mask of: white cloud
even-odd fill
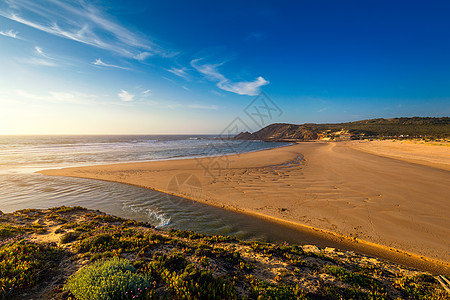
[[[215,90],[210,90],[210,92],[218,96],[224,97],[225,95]]]
[[[199,64],[200,59],[196,59],[191,61],[191,65],[199,72],[206,76],[210,80],[216,82],[217,87],[223,90],[235,93],[241,95],[246,95],[253,96],[259,94],[261,86],[269,84],[269,81],[260,76],[253,81],[232,82],[223,75],[218,71],[218,67],[224,64]]]
[[[169,81],[174,84],[177,84],[175,81],[164,76],[161,77]]]
[[[0,31],[0,35],[17,39],[20,39],[19,35],[18,37],[18,32],[16,32],[12,30],[7,30],[9,31]]]
[[[51,61],[49,61],[45,59],[34,57],[33,58],[25,59],[20,60],[22,61],[29,64],[41,66],[54,67],[58,66],[57,64]]]
[[[42,48],[41,48],[37,46],[35,46],[35,49],[37,53],[43,56],[45,56],[44,52],[43,52]]]
[[[24,63],[25,63],[38,66],[53,67],[57,67],[58,65],[55,61],[55,59],[49,56],[45,53],[41,47],[37,46],[34,47],[35,52],[34,52],[32,57],[28,58],[18,58],[18,60]]]
[[[121,100],[124,101],[132,101],[134,99],[135,95],[131,94],[128,92],[124,90],[121,90],[121,91],[118,95]]]
[[[186,71],[187,69],[183,67],[184,68],[178,68],[172,67],[172,68],[167,70],[167,71],[172,73],[176,75],[177,76],[187,79],[188,79],[188,73]]]
[[[192,109],[200,109],[213,110],[217,110],[218,108],[218,107],[214,105],[209,105],[211,106],[205,105],[192,104],[190,105],[185,106]]]
[[[217,110],[218,106],[214,105],[194,104],[186,104],[175,101],[168,100],[166,100],[168,99],[164,100],[156,101],[158,100],[147,101],[143,102],[143,104],[155,107],[166,109],[190,109],[211,110]]]
[[[43,95],[39,95],[22,90],[16,90],[16,94],[22,98],[28,99],[34,101],[60,103],[71,103],[82,104],[93,103],[93,98],[97,98],[97,96],[74,92],[57,92],[51,91]]]
[[[75,98],[75,97],[73,94],[65,92],[50,92],[50,95],[55,99],[57,99],[64,102],[73,102]]]
[[[141,61],[142,61],[149,57],[155,55],[149,52],[142,52],[134,56],[135,59]]]
[[[151,91],[152,90],[146,90],[142,93],[145,97],[146,96],[150,95]]]
[[[221,74],[219,72],[216,68],[220,66],[224,63],[218,64],[199,64],[197,63],[203,59],[195,59],[191,61],[191,65],[199,72],[206,76],[209,79],[213,81],[226,81],[227,79]]]
[[[95,60],[92,64],[99,66],[107,67],[118,68],[118,69],[131,70],[128,68],[116,65],[111,64],[107,64],[103,62],[100,58],[99,58]]]
[[[269,81],[265,80],[264,78],[260,76],[256,80],[249,82],[240,82],[234,83],[227,80],[228,81],[222,81],[217,84],[219,88],[224,90],[242,95],[248,95],[252,96],[256,95],[260,93],[260,87],[269,84]]]
[[[35,95],[25,91],[21,90],[17,90],[16,93],[18,95],[24,98],[35,100],[48,100],[47,97]]]
[[[38,55],[43,57],[45,58],[52,59],[54,58],[52,58],[45,53],[41,47],[37,46],[35,46],[35,50]]]
[[[329,109],[331,107],[324,107],[316,111],[320,113],[325,111]]]
[[[187,91],[191,91],[188,87],[184,86],[181,87]]]
[[[173,55],[173,53],[164,49],[152,42],[144,36],[137,34],[118,24],[110,20],[107,15],[86,1],[48,0],[22,0],[20,1],[6,1],[0,4],[0,15],[9,19],[50,34],[82,43],[113,52],[126,57],[140,60],[144,59],[150,55],[169,56]],[[16,35],[12,30],[9,35]]]

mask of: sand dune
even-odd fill
[[[450,264],[450,199],[450,173],[445,166],[445,159],[421,160],[420,164],[405,161],[367,153],[367,145],[361,146],[350,143],[318,143],[302,143],[282,148],[222,157],[108,165],[42,171],[43,174],[100,179],[131,184],[171,193],[229,209],[234,209],[260,216],[267,216],[295,224],[305,225],[357,239],[362,246],[361,240],[402,250],[411,253],[441,261],[448,272]],[[375,148],[384,156],[385,148],[377,144]],[[396,151],[397,158],[401,158],[401,151]]]

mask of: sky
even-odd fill
[[[425,116],[450,116],[450,1],[334,1],[309,0],[289,1],[150,1],[0,0],[0,134],[216,134],[225,132],[254,131],[271,123],[332,123],[374,118]]]

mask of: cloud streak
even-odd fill
[[[175,75],[181,77],[185,79],[188,79],[189,76],[187,72],[185,71],[188,70],[184,67],[182,68],[178,68],[172,67],[173,68],[166,70],[169,72],[170,72]]]
[[[16,32],[12,30],[7,30],[9,31],[0,31],[0,35],[17,39],[22,39],[18,36],[18,32]]]
[[[41,58],[35,57],[31,57],[33,58],[25,59],[21,60],[26,63],[34,65],[50,67],[54,67],[58,66],[57,64],[51,61],[46,60]]]
[[[98,59],[97,59],[93,62],[92,63],[92,64],[97,66],[108,67],[121,69],[126,70],[131,70],[128,68],[116,65],[104,63],[99,57]]]
[[[97,97],[94,95],[90,95],[74,92],[57,92],[51,91],[47,94],[43,95],[39,95],[31,93],[27,91],[21,90],[16,90],[16,94],[22,98],[35,101],[42,102],[62,103],[85,104],[93,103],[92,99]]]
[[[107,15],[92,5],[82,1],[71,2],[63,0],[42,0],[38,1],[30,0],[23,0],[19,1],[6,1],[0,5],[0,15],[9,19],[36,29],[59,37],[75,41],[95,47],[107,50],[128,58],[139,60],[143,60],[152,55],[156,55],[168,57],[174,54],[164,49],[152,42],[144,36],[136,34],[124,27],[110,20]],[[17,33],[10,31],[5,33],[11,35],[17,36]]]
[[[253,81],[233,82],[227,78],[222,74],[218,71],[218,67],[224,63],[218,64],[202,64],[198,63],[203,59],[196,59],[191,61],[191,65],[199,72],[211,81],[216,82],[217,87],[223,90],[227,91],[241,95],[245,95],[254,96],[260,93],[261,87],[265,85],[269,84],[269,81],[260,76]]]
[[[52,59],[54,58],[52,58],[45,53],[41,47],[37,46],[35,46],[35,50],[38,55],[43,57],[45,58]]]

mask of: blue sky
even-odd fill
[[[316,123],[351,121],[369,118],[407,116],[450,116],[450,2],[444,1],[133,1],[0,0],[0,134],[121,134],[220,133],[238,116],[252,131],[271,122]],[[244,112],[249,105],[256,109],[263,107],[252,100],[262,91],[280,111],[260,124]]]

